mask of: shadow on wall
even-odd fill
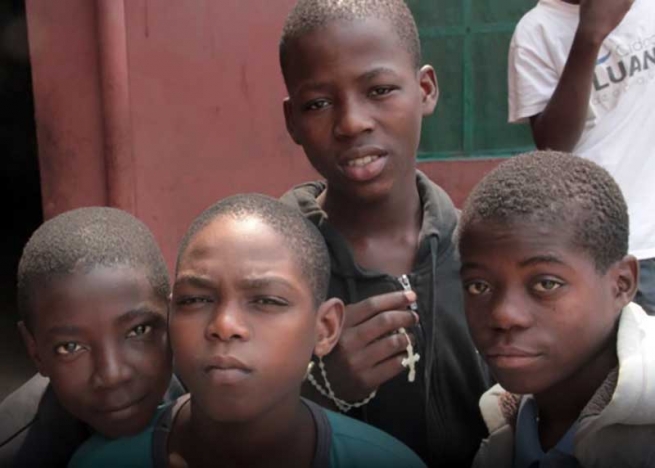
[[[42,221],[42,217],[33,101],[26,25],[24,0],[0,1],[0,152],[0,207],[2,219],[0,234],[0,400],[34,373],[34,369],[26,354],[16,326],[17,317],[16,304],[16,268],[25,242]]]

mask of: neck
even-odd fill
[[[184,429],[184,421],[180,424],[182,432],[180,451],[188,466],[200,467],[221,465],[225,467],[292,466],[310,466],[315,452],[316,436],[315,424],[308,410],[298,397],[293,403],[280,405],[253,420],[245,422],[218,422],[213,420],[192,401],[187,407],[187,414],[179,417],[186,420],[188,425]]]
[[[383,198],[373,201],[354,200],[348,196],[328,188],[319,196],[318,201],[328,216],[331,224],[343,235],[347,238],[357,238],[378,237],[382,234],[393,236],[401,232],[420,229],[422,213],[420,198],[414,172],[409,181],[398,181],[389,195]]]
[[[539,433],[543,449],[547,450],[553,447],[576,421],[595,393],[605,380],[610,372],[618,365],[618,358],[616,354],[616,334],[614,334],[608,345],[595,357],[590,360],[582,370],[578,370],[570,377],[550,388],[546,391],[534,396],[539,410]]]

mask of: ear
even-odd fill
[[[611,279],[614,287],[613,294],[616,310],[620,310],[632,301],[636,293],[638,285],[639,269],[639,265],[637,260],[633,255],[628,255],[610,267]]]
[[[437,103],[438,102],[439,92],[438,82],[435,70],[431,65],[424,65],[419,71],[419,83],[422,95],[422,104],[423,116],[428,116],[433,113]]]
[[[301,144],[298,137],[294,122],[292,104],[289,97],[286,97],[283,102],[283,108],[285,120],[287,131],[295,143],[299,145]]]
[[[330,353],[339,340],[343,326],[345,315],[343,302],[337,298],[331,298],[323,303],[318,309],[317,314],[315,331],[316,337],[316,342],[314,350],[314,354],[320,358]]]
[[[39,373],[45,377],[49,377],[48,376],[44,369],[43,363],[39,355],[37,347],[36,342],[33,335],[29,330],[23,321],[18,321],[18,328],[28,352],[29,357],[31,358],[35,365]]]

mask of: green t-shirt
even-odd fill
[[[367,468],[371,467],[390,468],[421,468],[426,466],[416,454],[395,438],[371,426],[343,415],[324,409],[307,400],[303,400],[313,416],[317,431],[317,442],[312,468]],[[174,405],[170,405],[160,408],[151,425],[141,433],[133,437],[110,440],[95,434],[79,448],[69,464],[69,468],[101,468],[108,467],[163,468],[167,465],[166,440],[176,412],[189,397],[185,395]]]

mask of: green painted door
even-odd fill
[[[523,14],[535,5],[536,0],[407,0],[417,22],[422,42],[424,62],[433,65],[437,72],[441,95],[435,114],[424,121],[423,134],[418,156],[421,160],[498,156],[505,156],[532,149],[532,139],[527,125],[511,125],[507,123],[507,59],[509,43],[516,24]]]

